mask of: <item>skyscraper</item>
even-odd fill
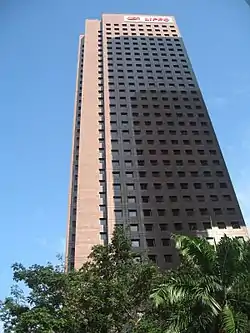
[[[131,238],[133,249],[139,254],[146,250],[150,258],[164,268],[168,268],[176,262],[176,254],[170,239],[170,233],[199,234],[215,242],[224,234],[242,237],[247,237],[246,228],[230,178],[203,99],[174,17],[170,16],[159,16],[104,14],[101,20],[86,20],[85,35],[80,36],[79,45],[71,169],[67,238],[66,261],[68,269],[80,267],[87,258],[94,244],[109,242],[115,225],[120,224],[125,225]]]

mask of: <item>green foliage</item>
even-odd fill
[[[141,318],[150,305],[149,296],[153,285],[159,282],[160,274],[157,268],[147,261],[140,263],[135,262],[133,253],[130,248],[130,244],[121,230],[117,229],[114,234],[111,244],[103,246],[95,246],[90,256],[91,260],[79,270],[66,273],[60,265],[55,267],[50,264],[43,266],[36,265],[26,268],[18,263],[13,266],[14,276],[14,282],[23,282],[29,291],[27,297],[17,289],[12,291],[11,298],[7,298],[2,305],[1,318],[4,323],[4,329],[6,333],[32,332],[75,333],[82,333],[131,332],[133,328],[137,326]]]
[[[230,333],[235,333],[236,331],[236,325],[232,311],[229,307],[230,306],[225,305],[223,309],[221,311],[221,327],[225,332]]]
[[[166,319],[168,323],[168,328],[167,332],[172,333],[176,332],[189,333],[193,332],[206,333],[250,333],[250,242],[225,237],[215,246],[210,245],[206,240],[198,238],[193,238],[179,235],[174,237],[181,259],[181,264],[178,270],[166,275],[166,281],[155,289],[151,296],[157,308],[165,307],[172,309],[170,316]]]
[[[135,255],[131,250],[130,243],[121,229],[116,229],[111,243],[104,246],[94,246],[89,260],[79,271],[64,272],[63,265],[54,266],[50,264],[45,266],[35,265],[27,268],[20,264],[13,265],[13,277],[17,285],[12,288],[10,297],[6,298],[1,305],[0,318],[4,323],[4,333],[135,333],[250,333],[250,242],[224,237],[216,247],[210,245],[205,239],[187,237],[178,235],[174,237],[181,260],[180,266],[174,271],[161,272],[156,266],[145,260],[139,263],[134,260]],[[28,289],[27,293],[19,288],[20,282]]]

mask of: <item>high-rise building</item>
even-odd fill
[[[72,160],[69,200],[66,259],[68,269],[80,267],[86,260],[94,244],[109,242],[115,225],[120,224],[125,225],[131,238],[133,248],[138,254],[147,251],[149,257],[161,267],[169,267],[175,263],[177,256],[170,240],[171,233],[197,234],[216,242],[224,233],[231,236],[247,237],[247,232],[239,205],[210,119],[182,39],[174,18],[170,16],[156,16],[109,14],[104,14],[101,20],[86,20],[85,35],[80,35],[76,86]]]

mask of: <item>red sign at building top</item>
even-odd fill
[[[125,21],[142,22],[152,22],[169,23],[173,23],[173,19],[172,17],[164,16],[125,16],[124,19]]]

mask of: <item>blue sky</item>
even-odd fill
[[[8,294],[11,283],[11,264],[17,261],[29,265],[35,263],[45,264],[48,260],[55,261],[56,253],[63,253],[66,226],[72,125],[78,37],[84,30],[84,19],[89,18],[100,18],[101,12],[120,13],[165,14],[175,15],[206,101],[246,220],[250,223],[250,207],[247,202],[250,195],[250,102],[250,8],[244,0],[156,0],[152,1],[130,0],[123,1],[43,0],[0,0],[0,140],[1,152],[0,156],[1,180],[0,195],[1,221],[0,262],[0,299]]]

